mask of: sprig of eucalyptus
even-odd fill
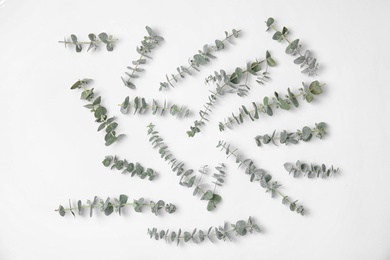
[[[239,109],[239,113],[237,114],[232,113],[232,116],[225,119],[224,122],[219,122],[219,130],[224,131],[226,127],[232,129],[234,124],[240,125],[244,122],[244,118],[247,116],[253,121],[259,119],[259,114],[262,113],[273,117],[273,107],[277,109],[279,108],[283,110],[289,110],[293,107],[299,107],[299,103],[297,99],[300,95],[306,102],[311,103],[315,96],[320,94],[323,92],[322,88],[326,84],[322,84],[317,81],[312,81],[309,86],[308,86],[303,83],[303,87],[299,89],[299,93],[292,93],[289,87],[287,91],[288,93],[284,98],[280,97],[283,96],[277,92],[274,93],[275,96],[271,98],[267,96],[263,98],[263,102],[257,104],[254,102],[252,102],[253,109],[249,109],[244,105]]]
[[[312,164],[309,165],[305,163],[302,163],[298,160],[295,164],[288,162],[284,163],[284,168],[294,177],[299,177],[301,173],[302,173],[309,178],[320,177],[322,178],[329,177],[339,172],[339,168],[335,168],[332,164],[332,166],[328,168],[325,164],[320,165]]]
[[[254,163],[252,159],[245,159],[238,151],[237,153],[238,149],[233,149],[232,151],[230,144],[224,141],[219,141],[216,148],[221,148],[221,151],[225,151],[227,157],[234,156],[237,164],[239,164],[239,167],[243,166],[245,169],[245,174],[250,175],[250,181],[254,182],[258,181],[261,187],[265,189],[266,191],[271,193],[271,197],[278,195],[282,197],[282,203],[289,205],[290,211],[295,211],[300,214],[304,216],[304,207],[301,205],[297,206],[297,200],[295,201],[290,200],[289,197],[280,192],[278,188],[282,186],[276,181],[271,181],[272,177],[269,173],[268,175],[265,170],[257,167]]]
[[[195,174],[193,169],[185,169],[184,162],[180,161],[171,153],[163,139],[160,135],[159,132],[154,129],[155,125],[151,123],[147,126],[148,130],[148,135],[150,135],[149,142],[152,144],[153,148],[158,149],[160,156],[171,165],[171,170],[179,176],[181,176],[179,184],[185,187],[190,188],[194,186],[193,197],[200,193],[201,197],[200,199],[208,201],[207,210],[211,211],[215,209],[222,199],[222,197],[215,193],[215,187],[214,191],[210,190],[205,191],[202,187],[206,184],[201,184],[201,181],[204,174],[208,173],[207,166],[202,167],[199,171],[200,175],[199,177]],[[224,166],[223,164],[215,168],[220,172],[216,176],[221,180],[224,178],[221,176],[225,174],[223,170]],[[222,184],[222,182],[220,181],[217,183]]]
[[[232,37],[236,38],[239,36],[240,30],[233,29],[231,35],[225,30],[225,38],[222,40],[215,40],[215,44],[210,46],[207,44],[203,46],[203,49],[198,51],[198,53],[189,58],[188,63],[189,61],[189,66],[185,67],[186,66],[181,66],[177,67],[177,74],[171,74],[171,78],[166,73],[166,82],[160,82],[159,91],[166,90],[170,87],[175,87],[172,82],[178,82],[178,78],[185,78],[185,74],[192,75],[192,70],[199,71],[199,67],[208,63],[212,59],[217,58],[211,53],[221,50],[225,48],[225,43],[230,41]]]
[[[235,93],[241,97],[245,97],[250,89],[247,83],[248,78],[249,74],[256,76],[258,76],[261,70],[261,64],[266,62],[265,68],[264,72],[260,73],[262,75],[256,80],[260,84],[264,84],[265,80],[269,79],[268,66],[272,67],[276,65],[276,64],[268,50],[266,53],[266,59],[260,61],[256,60],[256,61],[247,63],[246,69],[238,67],[235,70],[230,76],[224,70],[220,70],[220,72],[214,72],[214,75],[210,75],[206,80],[206,83],[212,82],[216,84],[216,88],[215,91],[211,91],[211,95],[208,96],[208,102],[203,106],[205,110],[200,110],[199,113],[200,119],[194,121],[193,126],[190,126],[190,130],[187,133],[188,137],[193,137],[201,131],[201,127],[209,120],[207,118],[212,111],[211,108],[216,103],[217,99],[222,97],[227,93]],[[246,75],[244,84],[242,84],[244,79],[244,75]]]
[[[95,122],[99,123],[98,131],[105,129],[106,133],[104,138],[105,140],[105,146],[109,146],[124,136],[124,134],[116,135],[116,129],[118,125],[115,121],[115,117],[108,118],[107,113],[107,109],[101,105],[101,96],[100,96],[93,100],[94,96],[94,91],[93,93],[94,88],[90,89],[87,89],[86,86],[92,79],[84,79],[76,81],[71,87],[71,89],[82,89],[81,100],[93,101],[90,103],[84,106],[89,109],[91,113],[93,113],[95,118]]]
[[[142,179],[149,178],[147,179],[151,181],[154,180],[156,176],[156,172],[153,169],[149,168],[145,169],[140,163],[136,162],[135,163],[129,162],[125,159],[124,160],[120,160],[116,155],[114,156],[109,155],[105,157],[105,158],[102,162],[105,167],[110,167],[111,170],[115,169],[118,170],[122,170],[122,174],[125,174],[130,173],[132,177],[137,176]]]
[[[284,40],[289,43],[285,51],[287,55],[288,54],[294,56],[298,54],[300,56],[294,60],[294,63],[298,65],[303,69],[301,73],[307,74],[310,76],[317,75],[318,66],[317,59],[312,56],[310,51],[306,50],[303,56],[300,51],[301,46],[299,43],[299,39],[294,39],[296,40],[290,41],[287,37],[289,30],[285,27],[283,27],[282,31],[280,31],[274,27],[274,19],[271,17],[266,20],[267,32],[271,27],[275,32],[273,36],[273,39],[280,42]]]
[[[114,39],[112,35],[107,35],[107,33],[103,32],[96,36],[95,34],[91,33],[87,37],[91,40],[88,42],[79,42],[77,36],[73,34],[70,35],[71,40],[67,40],[65,36],[63,41],[58,41],[58,43],[64,43],[66,48],[67,44],[71,45],[75,45],[76,52],[81,52],[82,50],[82,45],[88,44],[89,46],[87,50],[88,51],[91,49],[96,50],[99,46],[102,43],[106,44],[106,49],[111,52],[114,48],[114,43],[117,39]]]
[[[153,59],[148,55],[164,38],[160,36],[159,36],[148,26],[146,26],[146,29],[149,36],[144,36],[144,40],[141,41],[141,45],[136,47],[136,51],[140,54],[140,56],[137,60],[131,61],[134,66],[134,67],[129,66],[126,68],[130,71],[125,73],[128,77],[127,79],[121,78],[125,86],[131,89],[135,89],[136,87],[132,80],[139,77],[139,76],[136,74],[145,70],[139,66],[142,65],[146,63],[146,58]]]
[[[296,144],[302,141],[306,142],[310,141],[314,133],[317,138],[322,139],[326,134],[326,125],[324,122],[316,123],[314,129],[307,126],[303,127],[301,131],[299,128],[296,132],[288,132],[284,130],[278,135],[276,134],[276,130],[270,135],[267,134],[263,135],[259,135],[255,137],[255,142],[259,147],[263,144],[267,144],[272,142],[275,145],[277,145],[276,140],[279,140],[280,144],[286,144],[284,145],[292,144]]]
[[[153,99],[151,103],[146,102],[145,98],[136,96],[131,103],[129,96],[127,96],[120,106],[120,110],[123,114],[127,114],[133,107],[134,111],[134,114],[138,113],[139,114],[143,114],[151,110],[153,115],[158,115],[163,116],[168,109],[170,115],[178,117],[187,117],[190,113],[189,109],[182,105],[182,106],[175,104],[169,105],[165,99],[163,107],[157,101]]]
[[[59,212],[60,216],[65,216],[68,211],[75,217],[74,211],[77,210],[79,215],[82,215],[83,209],[89,209],[90,218],[93,214],[93,209],[103,212],[107,216],[114,212],[118,212],[120,216],[123,208],[127,206],[133,207],[135,212],[142,212],[143,207],[149,207],[156,216],[160,214],[160,210],[163,209],[170,214],[176,212],[176,206],[173,204],[166,204],[164,201],[160,200],[156,203],[152,201],[147,202],[144,198],[137,199],[139,200],[134,199],[133,202],[128,202],[128,195],[121,194],[118,198],[114,198],[113,200],[109,197],[105,200],[95,196],[93,200],[87,200],[86,204],[83,204],[81,200],[78,199],[77,206],[72,206],[70,199],[68,209],[61,205],[55,211]]]
[[[239,236],[244,236],[248,234],[248,231],[251,235],[254,232],[261,232],[261,231],[258,225],[254,223],[251,217],[249,217],[248,221],[240,220],[233,224],[229,225],[226,221],[223,226],[215,227],[210,227],[207,232],[196,228],[192,231],[182,231],[180,228],[177,232],[168,230],[162,230],[158,231],[157,228],[148,229],[148,234],[151,239],[160,240],[164,240],[168,243],[176,243],[178,247],[181,241],[186,242],[184,243],[191,241],[197,244],[204,242],[207,239],[214,244],[214,237],[219,240],[226,241],[232,241],[232,235]]]

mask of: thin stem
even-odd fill
[[[73,207],[71,208],[64,208],[65,211],[70,210],[76,210],[79,208],[77,207]],[[133,203],[127,203],[123,204],[120,205],[124,206],[132,206],[135,204]],[[89,208],[92,206],[88,205],[82,205],[81,208]],[[150,208],[151,204],[148,203],[149,204],[141,204],[144,206],[149,206]],[[58,209],[55,209],[55,211],[58,211]],[[94,207],[96,207],[95,205]]]
[[[276,193],[277,193],[283,198],[285,198],[286,196],[277,189],[274,189]],[[239,159],[240,164],[242,162],[234,152],[229,151],[229,153],[238,159]],[[290,203],[288,204],[292,204],[292,203],[288,198],[286,198],[286,201]],[[226,151],[227,149],[223,143],[222,146]]]
[[[219,87],[219,89],[216,93],[212,92],[215,96],[215,97],[221,94],[220,90],[221,91],[228,83],[224,83],[220,89]],[[262,60],[255,65],[251,65],[250,69],[251,69],[255,68],[258,65],[264,62],[266,60]],[[206,114],[210,109],[211,103],[208,103],[206,107]],[[230,82],[238,77],[238,75],[236,74],[230,79],[229,80]],[[248,73],[248,69],[241,72],[244,74],[245,73]],[[203,115],[199,121],[200,122],[202,122],[204,119]],[[215,99],[214,100],[215,102]]]
[[[168,78],[169,83],[170,81],[175,79],[177,77],[181,75],[179,72],[178,74],[174,75],[170,78]],[[231,34],[228,36],[223,40],[222,39],[222,43],[226,41],[234,35],[232,34]],[[194,67],[193,66],[192,64],[185,69],[188,70]],[[242,30],[238,30],[237,33],[238,33]]]
[[[140,64],[139,65],[139,61],[135,66],[135,67],[130,75],[128,80],[126,81],[129,82],[131,82],[129,81],[133,78],[131,76],[133,75]],[[146,51],[143,51],[140,57],[137,61],[141,60],[144,56],[145,52]],[[150,43],[151,39],[149,39],[148,38],[147,43]]]

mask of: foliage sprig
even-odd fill
[[[139,77],[137,73],[145,71],[144,70],[144,69],[139,67],[147,62],[146,58],[152,59],[149,55],[151,52],[164,38],[158,35],[148,26],[146,26],[146,31],[147,29],[148,36],[144,36],[144,39],[141,41],[141,45],[136,47],[136,51],[140,54],[140,56],[137,60],[131,61],[134,66],[134,67],[129,66],[126,68],[130,71],[129,72],[125,72],[128,78],[126,79],[122,77],[121,78],[125,86],[131,89],[135,89],[136,87],[132,80]]]
[[[154,129],[155,125],[151,123],[147,126],[148,130],[148,135],[150,135],[149,142],[152,144],[153,148],[158,149],[161,158],[162,158],[170,164],[171,164],[171,170],[179,176],[181,176],[179,184],[185,187],[190,188],[194,187],[193,195],[195,196],[198,194],[202,195],[200,199],[208,201],[207,210],[211,211],[215,209],[217,204],[222,200],[221,196],[215,193],[215,186],[214,191],[210,190],[204,190],[203,186],[206,185],[201,183],[202,178],[204,174],[207,174],[208,170],[207,166],[202,167],[199,171],[200,176],[196,176],[194,169],[185,169],[184,162],[178,160],[171,152],[168,148],[163,139],[160,135],[159,132]],[[218,172],[215,177],[219,175],[217,181],[220,181],[215,185],[222,184],[221,180],[223,180],[224,170],[223,170],[225,166],[222,164],[216,168]]]
[[[97,36],[91,32],[88,36],[88,37],[90,41],[88,42],[79,42],[77,36],[73,34],[71,34],[70,39],[72,40],[67,40],[65,36],[63,41],[58,41],[58,43],[64,43],[66,48],[67,44],[71,45],[75,45],[75,49],[77,53],[82,51],[82,45],[88,44],[89,46],[87,50],[88,51],[91,49],[96,50],[99,46],[102,43],[106,44],[106,49],[111,52],[114,48],[114,45],[113,45],[116,40],[115,38],[114,40],[112,35],[107,35],[107,33],[103,32]]]
[[[320,178],[318,177],[324,178],[329,177],[339,172],[339,168],[335,168],[332,164],[332,166],[328,168],[325,164],[320,165],[312,164],[309,165],[305,163],[303,163],[298,160],[295,164],[288,162],[284,163],[284,167],[294,178],[299,177],[302,173],[309,178],[316,178],[314,177]]]
[[[89,209],[89,214],[91,218],[93,214],[93,209],[103,212],[107,216],[114,212],[121,214],[123,208],[127,206],[132,206],[135,212],[142,212],[143,207],[149,207],[150,209],[156,216],[160,214],[160,210],[163,209],[170,214],[176,212],[176,206],[173,204],[166,203],[160,199],[156,204],[153,200],[148,202],[143,198],[137,199],[139,200],[134,199],[133,202],[128,202],[128,195],[121,194],[118,198],[111,199],[110,197],[104,200],[96,196],[95,196],[93,200],[87,200],[86,204],[83,204],[81,200],[78,200],[77,205],[73,207],[69,199],[69,207],[67,208],[61,205],[55,211],[59,212],[60,216],[65,216],[68,211],[75,217],[76,214],[73,212],[77,210],[78,214],[81,215],[84,209]]]
[[[318,66],[317,59],[313,57],[310,51],[306,50],[304,54],[300,53],[301,46],[299,43],[299,39],[294,39],[296,40],[290,41],[287,37],[289,30],[285,27],[283,27],[282,31],[280,31],[274,27],[274,19],[271,17],[266,20],[267,32],[271,27],[275,32],[273,36],[273,39],[279,42],[284,40],[289,43],[285,51],[287,55],[288,54],[294,56],[298,54],[300,56],[294,60],[294,63],[298,65],[303,69],[301,73],[307,74],[310,76],[317,75]]]
[[[236,162],[239,166],[245,168],[245,174],[250,175],[250,182],[259,182],[260,186],[266,190],[266,192],[270,192],[272,197],[278,195],[282,197],[282,203],[289,205],[290,210],[295,211],[299,214],[304,215],[304,207],[301,205],[297,206],[297,200],[295,201],[290,200],[288,196],[284,195],[283,193],[279,191],[280,184],[276,181],[271,182],[272,176],[263,169],[257,167],[254,163],[252,159],[245,159],[241,154],[237,152],[239,149],[232,149],[230,145],[224,141],[219,141],[216,148],[221,148],[221,151],[225,151],[227,157],[234,156]]]
[[[185,67],[186,66],[181,66],[177,67],[177,74],[166,75],[166,82],[160,82],[159,91],[166,90],[170,87],[175,87],[173,82],[177,83],[179,78],[185,78],[185,74],[192,75],[192,70],[199,71],[200,66],[208,63],[212,59],[217,58],[211,53],[221,50],[225,48],[225,42],[229,42],[232,37],[236,38],[239,36],[240,30],[233,29],[231,35],[225,30],[225,38],[222,40],[215,40],[215,44],[210,46],[207,44],[203,46],[203,49],[198,51],[198,54],[194,55],[188,59],[189,66]]]
[[[256,79],[259,84],[263,84],[268,78],[269,80],[268,66],[272,67],[275,66],[275,62],[271,56],[271,55],[267,50],[266,55],[266,59],[260,61],[256,60],[256,61],[247,63],[246,69],[241,68],[237,67],[233,73],[229,75],[223,70],[220,70],[220,72],[214,72],[214,75],[210,75],[206,80],[206,83],[212,82],[216,84],[216,88],[215,91],[211,91],[211,95],[208,96],[208,101],[199,112],[200,119],[194,121],[193,126],[190,126],[190,130],[187,133],[188,137],[193,137],[201,131],[201,127],[210,119],[207,118],[212,111],[210,107],[213,107],[217,100],[223,96],[227,93],[235,93],[239,96],[242,97],[246,96],[250,88],[247,83],[248,78],[249,74],[256,76],[262,75]],[[260,73],[261,69],[261,64],[266,62],[265,68],[264,72]],[[244,75],[246,75],[245,80],[244,77]],[[242,82],[244,79],[245,83]]]
[[[150,103],[146,102],[145,98],[136,96],[133,100],[133,102],[131,102],[129,97],[126,97],[124,101],[120,105],[120,111],[124,114],[128,114],[132,107],[134,110],[134,114],[138,113],[139,114],[143,114],[151,110],[153,115],[158,115],[163,116],[167,110],[170,115],[178,117],[186,117],[190,114],[190,110],[183,105],[182,106],[175,104],[169,105],[165,99],[164,105],[160,105],[158,101],[154,100]]]
[[[145,169],[140,163],[136,162],[135,163],[129,162],[125,159],[124,160],[120,160],[117,156],[112,156],[110,155],[105,157],[105,158],[102,162],[105,167],[110,167],[111,170],[115,169],[118,170],[122,170],[122,174],[125,174],[130,173],[132,177],[137,176],[142,179],[149,178],[147,179],[151,181],[154,180],[156,176],[156,172],[153,169],[149,168]]]
[[[299,93],[292,93],[289,87],[287,91],[289,93],[282,99],[282,95],[277,92],[274,93],[274,97],[271,98],[267,96],[263,98],[263,102],[256,104],[256,102],[252,102],[253,109],[249,109],[244,105],[239,109],[239,113],[237,114],[232,113],[232,116],[225,119],[224,122],[219,122],[219,130],[224,131],[226,127],[231,129],[235,124],[239,125],[244,122],[244,118],[249,117],[252,122],[260,118],[259,115],[261,113],[273,116],[273,108],[285,110],[289,110],[293,107],[299,107],[298,97],[301,96],[306,102],[311,103],[316,95],[323,93],[322,87],[326,84],[321,84],[317,81],[312,81],[309,86],[308,86],[303,83],[303,87],[299,89]]]
[[[101,103],[101,95],[92,101],[94,97],[94,91],[93,93],[94,88],[90,89],[87,89],[86,86],[92,79],[83,79],[75,82],[71,87],[71,89],[82,89],[81,98],[83,100],[91,101],[92,102],[84,106],[89,109],[91,113],[93,113],[95,118],[95,122],[99,123],[98,131],[105,129],[105,145],[108,146],[112,144],[124,136],[123,134],[117,135],[115,131],[118,125],[115,121],[115,117],[108,118],[107,114],[107,110]]]
[[[314,133],[317,138],[322,139],[326,134],[326,125],[323,121],[319,123],[316,123],[314,129],[307,126],[303,127],[301,131],[299,128],[296,132],[288,132],[284,130],[278,135],[276,134],[276,130],[270,135],[266,134],[264,135],[259,135],[255,137],[255,141],[258,147],[264,144],[268,144],[272,142],[275,145],[277,145],[276,140],[279,140],[280,144],[286,144],[284,145],[292,144],[296,144],[301,140],[305,142],[310,141]]]
[[[168,243],[176,243],[178,247],[181,241],[186,243],[191,241],[197,244],[204,242],[207,238],[210,242],[214,243],[216,239],[223,241],[232,241],[232,236],[244,236],[248,234],[248,233],[252,234],[254,232],[261,232],[261,231],[258,225],[254,223],[251,217],[249,217],[248,221],[240,220],[233,224],[229,225],[226,221],[223,226],[215,227],[211,227],[206,231],[201,230],[196,228],[191,231],[182,231],[180,228],[178,231],[162,230],[158,231],[157,228],[148,229],[148,234],[151,239],[160,240],[164,240]]]

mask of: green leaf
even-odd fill
[[[287,47],[285,51],[288,54],[293,54],[296,50],[298,47],[299,39],[295,39],[297,40],[292,41]]]
[[[320,83],[318,81],[314,81],[310,84],[309,89],[310,93],[314,94],[315,95],[321,94],[322,93],[322,89]]]
[[[274,60],[270,57],[266,59],[267,61],[268,66],[272,67],[276,66],[276,64]]]
[[[113,52],[114,46],[113,48],[113,44],[114,43],[110,42],[106,45],[106,49],[111,52],[112,50]]]
[[[127,195],[121,194],[119,197],[119,202],[121,206],[122,206],[127,203],[128,197]]]
[[[111,214],[113,211],[113,207],[112,203],[109,202],[104,210],[104,214],[107,216]]]
[[[290,105],[284,100],[283,99],[279,99],[279,104],[281,109],[288,110],[290,109]]]
[[[210,211],[214,210],[216,208],[215,203],[211,200],[210,200],[207,205],[207,210]]]
[[[224,46],[223,42],[219,40],[215,40],[215,45],[216,43],[217,50],[221,50],[225,47]]]
[[[92,33],[91,32],[88,36],[88,38],[92,41],[96,41],[96,35]]]
[[[305,100],[309,103],[311,103],[313,101],[314,97],[312,94],[308,92],[308,93],[305,94]]]
[[[295,96],[290,90],[290,88],[288,88],[288,93],[289,99],[295,107],[298,107],[299,106],[299,102],[297,100]]]
[[[71,39],[74,44],[77,44],[78,42],[77,36],[73,34],[71,34]]]
[[[237,234],[241,236],[243,236],[247,233],[246,226],[246,222],[242,220],[241,220],[237,222],[235,226],[236,228]]]
[[[62,217],[65,216],[65,212],[66,214],[64,207],[61,205],[59,205],[58,211],[61,217],[62,215]]]
[[[312,132],[311,128],[310,128],[306,126],[302,129],[302,140],[305,141],[310,141],[310,140],[312,136]]]
[[[275,32],[272,38],[273,39],[279,41],[281,41],[283,38],[283,36],[281,32],[277,31],[278,32]]]
[[[106,167],[110,166],[113,159],[113,157],[111,156],[106,156],[102,163],[104,163],[102,164]]]
[[[94,114],[95,118],[99,118],[98,119],[105,115],[106,115],[107,111],[107,109],[105,107],[101,106],[100,106],[95,110]]]
[[[267,27],[270,27],[274,22],[274,18],[271,17],[267,19],[266,23]]]
[[[184,234],[184,241],[187,242],[191,239],[192,236],[191,235],[189,232],[185,231]]]
[[[101,41],[107,44],[108,42],[108,35],[105,33],[103,32],[98,35],[98,36]]]
[[[150,37],[151,36],[152,37],[157,36],[152,29],[148,26],[146,26],[146,29]]]
[[[206,191],[201,198],[201,200],[209,200],[213,198],[213,192],[210,190]]]
[[[206,64],[207,62],[205,58],[200,54],[196,54],[195,56],[194,54],[194,60],[198,63],[202,65]]]

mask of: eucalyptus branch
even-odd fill
[[[123,114],[127,114],[131,108],[134,108],[134,114],[139,113],[137,114],[142,114],[146,113],[150,109],[153,115],[160,114],[158,115],[163,116],[168,109],[170,115],[178,117],[186,117],[190,114],[190,110],[184,106],[180,106],[175,104],[168,105],[166,99],[162,107],[154,98],[151,103],[147,103],[143,97],[138,97],[138,96],[134,98],[133,102],[130,101],[129,97],[126,97],[124,101],[120,106],[120,110]]]
[[[189,58],[188,63],[189,61],[189,66],[183,66],[177,67],[177,74],[171,74],[170,78],[167,73],[166,78],[166,82],[160,82],[160,86],[159,89],[160,91],[168,89],[170,87],[174,87],[173,82],[178,82],[178,78],[185,78],[185,74],[192,75],[192,70],[199,71],[199,67],[208,63],[212,59],[217,58],[211,53],[221,50],[225,48],[225,42],[229,42],[232,37],[236,38],[239,36],[240,30],[233,29],[231,34],[225,31],[225,38],[222,40],[215,40],[215,44],[210,46],[206,44],[203,46],[203,50],[199,50],[194,56]]]
[[[202,168],[198,171],[201,173],[200,177],[195,176],[193,169],[185,169],[183,162],[175,158],[168,148],[163,139],[159,134],[160,133],[153,128],[156,126],[151,123],[147,126],[148,130],[148,135],[150,135],[149,141],[154,148],[158,149],[160,156],[171,165],[171,170],[179,176],[181,176],[179,184],[185,187],[190,188],[195,187],[193,193],[194,197],[198,194],[202,195],[201,200],[208,200],[207,210],[211,212],[222,199],[222,197],[210,190],[205,191],[202,187],[205,184],[200,184],[203,175],[207,173],[207,166]]]
[[[240,220],[233,224],[229,225],[226,221],[223,226],[215,227],[210,227],[207,232],[196,228],[192,232],[186,231],[182,231],[180,228],[177,232],[173,231],[165,230],[158,231],[157,228],[148,229],[148,234],[152,239],[159,240],[164,240],[168,243],[175,243],[179,245],[181,241],[186,242],[191,241],[198,244],[204,242],[207,237],[210,241],[210,242],[214,243],[214,237],[219,240],[226,241],[227,239],[232,242],[232,235],[241,236],[245,236],[248,232],[252,234],[254,232],[262,232],[257,224],[253,223],[253,220],[249,217],[248,221]]]
[[[274,19],[270,17],[265,23],[267,27],[267,32],[271,27],[275,32],[273,36],[273,39],[279,42],[283,41],[283,40],[287,41],[289,45],[287,47],[285,51],[287,55],[288,54],[294,56],[298,54],[300,56],[294,60],[294,63],[298,65],[300,64],[300,67],[303,68],[302,73],[306,73],[310,76],[317,75],[318,66],[317,59],[312,56],[310,51],[306,50],[303,56],[300,51],[301,46],[299,43],[299,38],[292,41],[288,40],[287,35],[290,31],[285,27],[283,27],[282,31],[280,31],[274,27]]]
[[[308,87],[303,83],[303,88],[299,88],[299,93],[292,93],[288,87],[288,95],[285,95],[285,99],[281,98],[281,95],[277,92],[274,93],[275,97],[270,98],[265,96],[263,99],[263,103],[256,104],[255,102],[252,102],[253,109],[251,110],[243,105],[242,108],[239,108],[239,113],[237,114],[232,113],[232,117],[227,117],[224,121],[219,123],[219,130],[224,131],[226,127],[232,129],[234,124],[240,125],[244,122],[244,118],[247,116],[253,121],[259,119],[259,114],[262,113],[273,117],[273,107],[277,109],[280,108],[284,110],[290,110],[292,106],[297,107],[300,105],[297,99],[300,95],[306,102],[311,103],[313,100],[315,95],[318,95],[322,93],[322,88],[326,84],[321,84],[317,81],[312,81]]]
[[[326,134],[326,125],[323,121],[319,123],[316,123],[314,129],[307,126],[303,127],[302,130],[298,130],[295,132],[288,132],[284,129],[279,135],[275,135],[276,129],[272,135],[259,135],[255,137],[255,141],[257,145],[261,147],[262,143],[267,144],[271,142],[275,145],[277,145],[275,141],[279,140],[280,144],[286,144],[284,145],[292,144],[296,144],[301,140],[305,142],[310,141],[314,133],[317,138],[322,139]]]
[[[96,50],[101,43],[102,43],[106,44],[106,48],[109,52],[113,51],[114,46],[113,45],[116,40],[115,38],[114,40],[112,35],[107,35],[104,31],[97,36],[91,32],[87,37],[91,40],[88,42],[79,42],[76,35],[72,34],[71,35],[71,40],[67,40],[64,36],[64,41],[58,41],[58,43],[64,43],[66,48],[67,44],[71,45],[75,45],[76,49],[76,52],[81,52],[82,50],[82,45],[89,44],[89,46],[87,50],[88,51],[91,49]]]
[[[132,177],[137,176],[142,179],[148,178],[148,180],[152,181],[156,177],[156,173],[153,169],[149,168],[145,169],[139,162],[133,163],[129,162],[125,159],[126,160],[121,160],[116,156],[112,156],[108,155],[110,156],[106,156],[102,163],[106,167],[110,167],[111,169],[122,170],[122,174],[125,174],[130,173]]]
[[[308,164],[302,163],[298,160],[295,165],[293,163],[287,162],[284,164],[284,168],[294,177],[299,177],[302,172],[303,174],[309,178],[319,177],[323,178],[332,176],[334,174],[338,173],[339,169],[340,168],[336,168],[332,165],[331,167],[327,168],[325,164],[320,165],[312,164],[309,166]]]
[[[78,199],[77,206],[73,207],[69,199],[69,207],[67,208],[61,205],[54,211],[58,211],[61,216],[65,216],[66,212],[69,211],[75,217],[74,210],[77,210],[79,215],[82,215],[83,209],[89,209],[90,217],[92,217],[94,208],[102,212],[107,216],[114,212],[118,212],[120,216],[123,208],[127,206],[132,206],[135,212],[142,212],[142,207],[149,207],[156,216],[160,214],[160,210],[164,208],[166,212],[170,214],[176,212],[176,206],[173,204],[166,204],[164,201],[160,200],[156,203],[152,201],[147,202],[144,198],[134,199],[132,203],[128,201],[128,195],[121,194],[118,198],[114,198],[113,200],[109,197],[105,200],[95,196],[93,200],[87,200],[86,204],[83,204],[81,200]]]
[[[157,35],[150,27],[146,26],[146,30],[147,30],[149,36],[144,36],[144,40],[141,41],[141,46],[136,46],[136,50],[140,55],[139,59],[132,61],[133,66],[135,67],[128,66],[127,69],[131,72],[125,72],[125,73],[128,77],[127,79],[121,78],[125,86],[131,89],[135,89],[136,87],[132,80],[139,77],[139,76],[136,74],[145,70],[139,66],[142,65],[146,63],[146,58],[153,59],[147,54],[149,53],[158,45],[160,41],[164,40],[164,38],[160,36]]]
[[[250,181],[253,182],[259,181],[261,187],[265,189],[266,191],[271,193],[271,197],[278,195],[282,197],[282,204],[288,204],[291,211],[295,211],[300,214],[304,216],[304,207],[301,205],[297,207],[296,201],[290,201],[289,197],[280,192],[278,188],[281,186],[277,181],[270,182],[272,178],[271,174],[267,174],[265,170],[260,168],[256,167],[252,159],[244,159],[241,154],[237,153],[238,149],[231,150],[230,145],[224,141],[219,141],[216,148],[221,148],[221,151],[225,150],[227,157],[233,156],[237,160],[235,160],[239,167],[244,166],[245,168],[245,174],[250,175]]]
[[[190,126],[190,130],[186,132],[189,137],[193,137],[201,131],[201,127],[208,121],[208,115],[212,112],[211,108],[216,103],[217,99],[223,96],[227,93],[235,93],[241,97],[246,96],[250,89],[247,83],[247,76],[245,79],[245,84],[241,84],[245,74],[248,76],[249,74],[257,76],[261,69],[261,64],[266,61],[266,67],[265,71],[261,73],[262,76],[258,78],[257,82],[260,84],[264,84],[265,80],[269,79],[268,66],[272,67],[275,66],[275,62],[272,58],[269,52],[267,50],[266,55],[266,59],[259,61],[249,62],[245,70],[239,67],[236,68],[234,73],[228,76],[224,70],[220,70],[220,72],[214,72],[214,75],[210,75],[206,80],[206,83],[212,82],[216,84],[216,88],[208,98],[209,101],[203,106],[204,110],[199,110],[200,119],[194,121],[193,126]]]
[[[90,89],[86,89],[86,85],[92,80],[88,79],[82,79],[74,83],[71,87],[71,89],[82,89],[81,98],[82,100],[93,101],[83,107],[89,108],[91,113],[93,113],[95,118],[95,122],[99,123],[99,127],[98,127],[97,131],[106,130],[105,138],[105,145],[108,146],[112,144],[125,135],[121,134],[117,136],[115,131],[118,125],[115,121],[115,117],[108,118],[107,113],[107,109],[101,105],[101,98],[100,96],[93,100],[94,96],[93,92],[94,88]]]

